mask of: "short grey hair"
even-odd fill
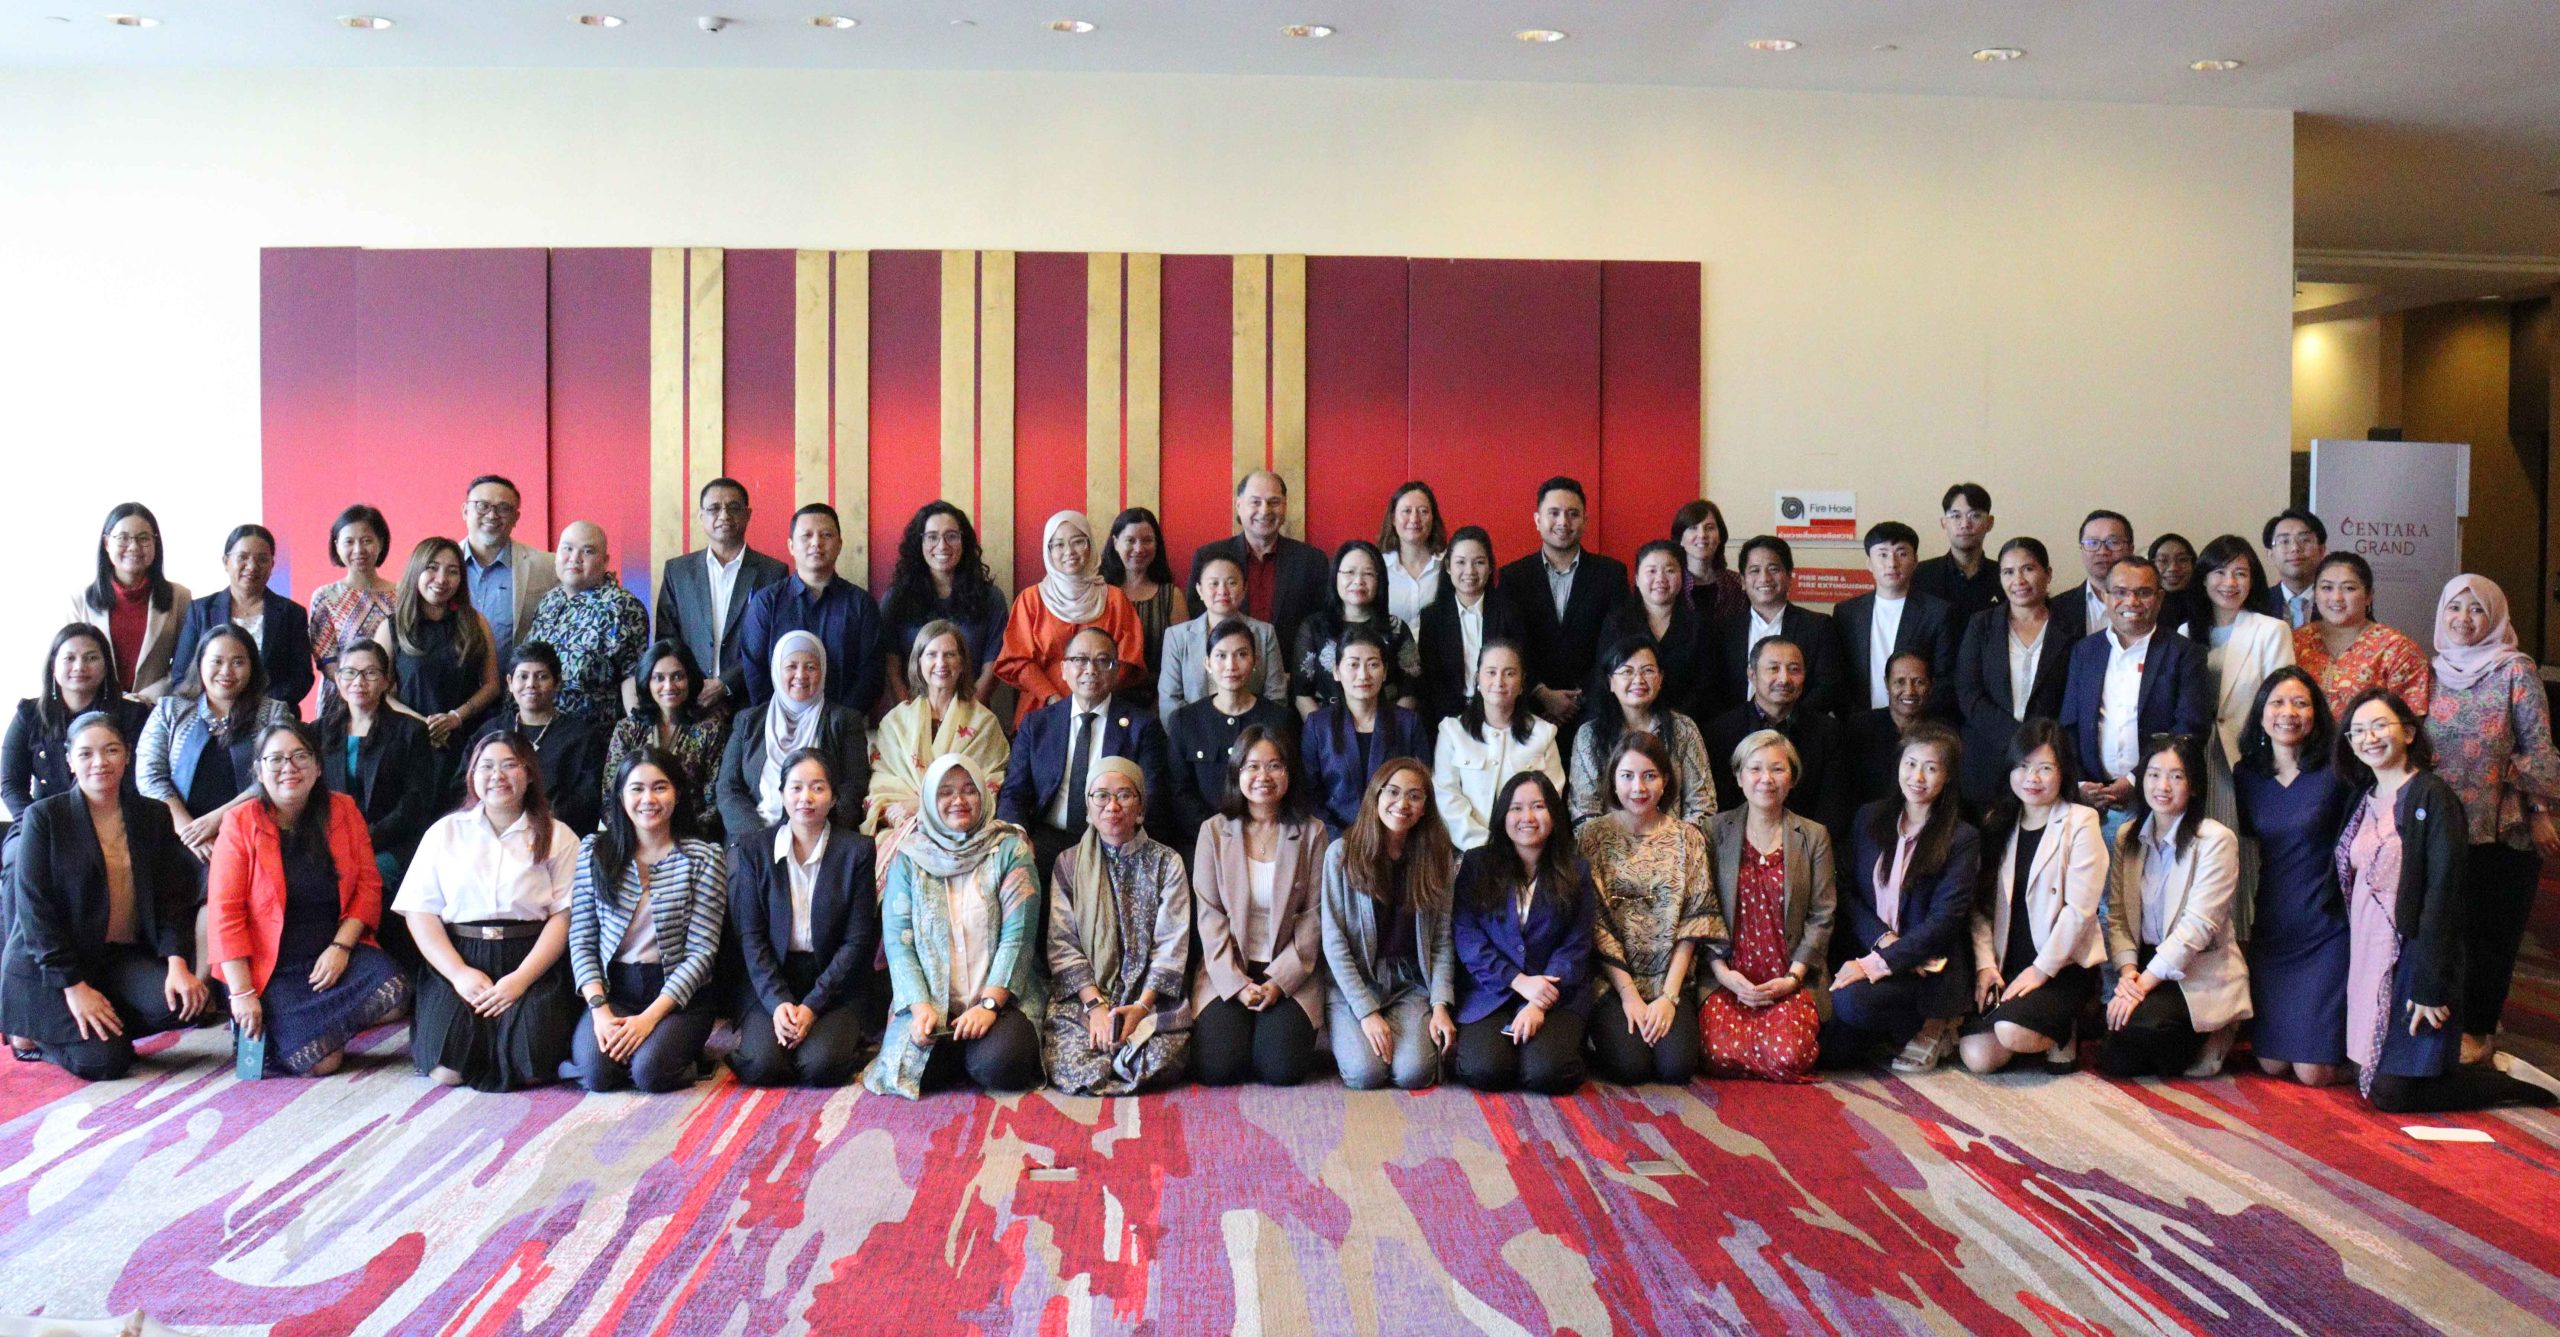
[[[1791,740],[1779,730],[1764,728],[1747,735],[1737,746],[1731,758],[1731,766],[1737,777],[1744,768],[1749,758],[1764,750],[1774,748],[1782,752],[1789,766],[1791,782],[1801,779],[1803,770],[1800,752]]]

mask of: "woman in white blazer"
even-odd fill
[[[2160,735],[2148,740],[2138,772],[2148,817],[2123,829],[2117,843],[2107,904],[2106,941],[2119,980],[2105,1017],[2109,1033],[2098,1062],[2099,1071],[2113,1077],[2213,1076],[2219,1072],[2237,1022],[2252,1015],[2247,972],[2232,921],[2238,878],[2237,838],[2228,826],[2202,814],[2208,781],[2203,744],[2187,735]]]
[[[2226,534],[2207,544],[2197,560],[2195,582],[2203,596],[2193,601],[2193,616],[2183,630],[2194,643],[2207,648],[2207,662],[2215,709],[2215,727],[2203,750],[2209,779],[2200,811],[2233,832],[2240,830],[2231,766],[2240,754],[2240,736],[2250,721],[2258,688],[2279,668],[2295,664],[2291,627],[2283,620],[2256,610],[2268,585],[2255,548],[2245,537]],[[2255,840],[2240,840],[2235,915],[2239,938],[2246,938],[2250,907],[2254,904],[2258,865]]]
[[[2096,968],[2106,959],[2099,911],[2108,873],[2108,856],[2097,812],[2065,800],[2078,778],[2069,733],[2050,719],[2036,718],[2022,723],[2010,743],[2009,797],[1994,809],[1985,827],[1986,858],[1973,926],[1978,1014],[1963,1028],[1959,1051],[1969,1070],[1995,1073],[2021,1054],[2044,1054],[2048,1065],[2067,1070],[2075,1060],[2073,1033],[2076,1018],[2096,992]]]
[[[1561,791],[1567,783],[1554,724],[1531,713],[1522,701],[1526,688],[1525,659],[1519,646],[1507,639],[1489,638],[1478,651],[1477,691],[1459,715],[1439,722],[1432,772],[1436,804],[1454,847],[1462,853],[1486,843],[1491,829],[1488,812],[1498,789],[1512,776],[1526,770],[1542,770]]]

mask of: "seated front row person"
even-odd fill
[[[1795,747],[1781,732],[1766,728],[1745,737],[1730,759],[1744,803],[1736,810],[1718,813],[1711,825],[1714,867],[1727,936],[1713,946],[1707,964],[1715,986],[1700,1008],[1706,1059],[1710,1074],[1787,1081],[1803,1080],[1816,1063],[1827,944],[1836,909],[1836,870],[1826,827],[1789,810],[1788,802],[1801,765]]]
[[[2104,937],[2119,980],[2106,1014],[2108,1036],[2097,1065],[2109,1077],[2213,1076],[2219,1072],[2236,1024],[2252,1015],[2248,973],[2233,921],[2239,874],[2238,839],[2229,828],[2205,816],[2209,783],[2202,746],[2191,736],[2157,735],[2146,741],[2138,770],[2146,818],[2126,824],[2114,849]]]
[[[727,1061],[739,1080],[747,1085],[841,1087],[858,1073],[870,1015],[865,987],[880,940],[880,915],[872,840],[832,824],[837,800],[833,759],[820,749],[803,749],[784,759],[784,821],[735,839],[729,905],[748,979],[737,1047]]]
[[[936,617],[917,629],[899,676],[910,694],[887,713],[872,738],[862,832],[878,838],[896,830],[919,811],[922,775],[933,760],[950,753],[967,753],[999,788],[1010,763],[1011,748],[1001,719],[975,696],[980,675],[971,660],[965,632],[956,623]]]
[[[882,932],[893,989],[890,1014],[879,1052],[862,1080],[868,1091],[911,1098],[965,1081],[983,1090],[1020,1091],[1037,1087],[1043,1079],[1038,1028],[1030,1019],[1041,1007],[1037,914],[1040,898],[1027,840],[1019,828],[994,816],[991,789],[974,761],[957,753],[936,760],[923,777],[926,803],[912,831],[899,844],[882,882]]]
[[[1184,991],[1194,898],[1179,855],[1142,830],[1146,801],[1143,771],[1127,758],[1106,758],[1096,766],[1087,788],[1088,827],[1075,848],[1060,856],[1052,875],[1046,942],[1052,992],[1043,1033],[1050,1082],[1063,1093],[1126,1096],[1180,1076],[1187,1056],[1190,1016]]]
[[[813,747],[829,753],[842,780],[837,792],[836,824],[847,827],[858,826],[868,782],[868,732],[860,710],[833,700],[826,686],[833,671],[825,646],[814,633],[794,629],[777,639],[769,661],[770,694],[734,718],[719,773],[718,807],[724,830],[737,835],[763,830],[784,817],[782,761],[797,751]]]
[[[1328,1019],[1331,1047],[1344,1082],[1355,1090],[1394,1085],[1410,1091],[1432,1086],[1455,1040],[1455,970],[1450,925],[1455,853],[1432,803],[1430,774],[1417,762],[1401,759],[1384,764],[1372,778],[1356,819],[1326,853],[1321,885],[1322,935],[1333,987]]]
[[[1575,850],[1563,799],[1545,775],[1529,770],[1512,776],[1497,794],[1500,834],[1462,857],[1454,897],[1452,936],[1459,981],[1455,1065],[1459,1081],[1480,1091],[1501,1092],[1521,1088],[1544,1094],[1563,1094],[1581,1085],[1585,1072],[1582,1051],[1590,989],[1594,906],[1590,869]]]
[[[421,956],[411,1046],[418,1073],[444,1085],[500,1092],[556,1083],[582,1016],[565,961],[579,852],[578,837],[550,811],[532,746],[514,732],[482,733],[474,740],[464,766],[467,806],[429,826],[393,902]],[[344,666],[366,644],[350,647]]]
[[[1630,1086],[1650,1082],[1684,1084],[1697,1076],[1703,1063],[1695,981],[1701,944],[1725,938],[1706,834],[1663,809],[1673,794],[1671,751],[1650,731],[1622,732],[1605,763],[1607,810],[1574,833],[1595,885],[1594,951],[1606,985],[1589,1022],[1594,1064],[1602,1078]]]
[[[719,847],[690,835],[690,798],[683,792],[680,762],[651,746],[628,755],[616,776],[615,796],[597,833],[582,842],[571,912],[569,955],[577,987],[588,1011],[587,1024],[576,1027],[564,1076],[595,1092],[632,1088],[656,1093],[691,1086],[718,1009],[711,983],[726,913],[728,877],[725,857]]]
[[[1294,778],[1294,760],[1285,723],[1281,728],[1250,725],[1239,735],[1226,762],[1222,809],[1201,826],[1192,865],[1200,956],[1191,991],[1193,1009],[1192,1076],[1204,1085],[1297,1085],[1312,1072],[1325,991],[1319,884],[1329,838],[1322,822],[1311,815]]]
[[[1892,1062],[1898,1072],[1928,1071],[1952,1048],[1952,1024],[1964,1016],[1972,996],[1971,914],[1980,861],[1979,834],[1959,817],[1956,792],[1962,744],[1953,729],[1921,720],[1902,735],[1895,767],[1899,797],[1875,800],[1861,809],[1852,825],[1835,938],[1847,957],[1830,983],[1832,1015],[1822,1035],[1823,1059],[1835,1067],[1869,1063],[1880,1049],[1899,1049]]]
[[[124,788],[131,752],[116,717],[93,710],[75,718],[66,732],[68,768],[75,788],[38,799],[21,813],[9,896],[16,904],[0,974],[0,1005],[13,1032],[33,1043],[19,1058],[41,1058],[84,1080],[116,1080],[128,1074],[135,1060],[134,1039],[187,1026],[208,1005],[208,989],[190,968],[197,872],[163,807]]]
[[[2077,791],[2070,734],[2052,720],[2032,719],[2019,727],[2010,745],[2009,797],[1987,819],[1982,846],[1987,862],[1977,892],[1972,923],[1976,1016],[1961,1029],[1960,1052],[1967,1067],[1978,1074],[1998,1071],[2019,1054],[2051,1054],[2046,1062],[2068,1068],[2076,1056],[2075,1020],[2096,991],[2095,969],[2105,958],[2099,906],[2109,870],[2098,812],[2067,797]]]
[[[207,885],[211,951],[228,990],[230,1014],[241,1036],[265,1042],[264,1075],[321,1076],[336,1070],[353,1035],[398,1017],[409,1002],[408,980],[373,939],[382,909],[380,876],[361,811],[353,799],[327,790],[312,734],[302,724],[287,722],[263,728],[257,740],[257,796],[228,810],[214,852]]]

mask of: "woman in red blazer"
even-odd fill
[[[256,782],[264,796],[237,806],[225,817],[211,862],[208,885],[211,953],[228,988],[231,1013],[238,1036],[265,1040],[264,1075],[326,1075],[339,1067],[346,1044],[357,1032],[398,1018],[408,1001],[408,981],[373,939],[382,908],[381,881],[360,805],[327,789],[314,736],[299,722],[270,725],[258,742]]]

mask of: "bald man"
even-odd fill
[[[1244,578],[1246,615],[1272,625],[1281,649],[1281,666],[1295,665],[1298,633],[1305,619],[1326,605],[1332,589],[1330,562],[1322,551],[1285,533],[1290,498],[1285,481],[1269,470],[1252,470],[1234,486],[1238,534],[1202,545],[1192,559],[1189,585],[1196,591],[1204,565],[1221,557],[1235,563]]]
[[[606,729],[636,701],[630,682],[637,661],[648,641],[648,617],[642,602],[619,583],[613,570],[606,533],[594,523],[577,521],[563,529],[553,560],[560,584],[544,595],[530,624],[519,634],[519,644],[537,641],[550,645],[559,658],[561,679],[556,706],[560,712],[579,714]]]

